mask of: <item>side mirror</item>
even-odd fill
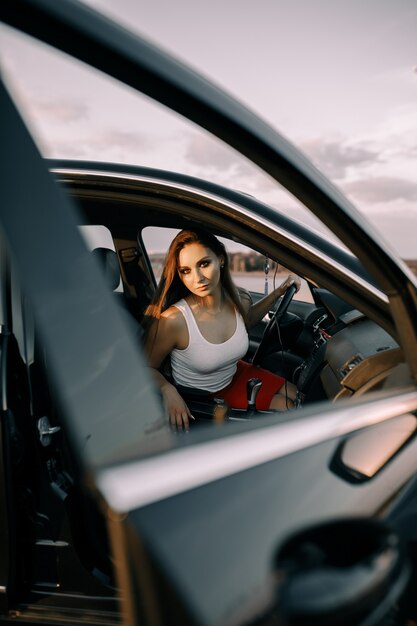
[[[411,574],[411,567],[396,533],[380,521],[359,518],[341,520],[315,526],[299,533],[288,539],[276,555],[275,568],[280,626],[376,626],[391,610],[404,590]]]
[[[339,476],[348,482],[355,483],[365,482],[371,479],[389,463],[417,434],[417,418],[412,414],[404,414],[353,434],[344,440],[337,449],[330,463],[330,469]]]

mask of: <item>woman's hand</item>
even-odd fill
[[[171,425],[179,429],[184,427],[185,431],[189,429],[189,419],[195,419],[191,414],[185,402],[174,386],[168,383],[161,388],[162,397],[167,414],[168,414]]]
[[[252,328],[261,321],[275,304],[278,298],[282,296],[291,285],[295,285],[297,291],[299,291],[301,284],[300,278],[294,274],[289,274],[284,282],[278,287],[277,287],[267,295],[249,306],[247,310],[246,323],[248,329]]]
[[[285,281],[281,284],[279,288],[281,290],[281,294],[282,296],[291,285],[295,285],[297,293],[299,291],[301,286],[301,282],[300,278],[296,275],[292,274],[289,274]]]

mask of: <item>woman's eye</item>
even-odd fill
[[[181,269],[180,272],[180,274],[184,275],[188,274],[190,270],[188,269]]]
[[[200,267],[203,268],[207,267],[210,263],[210,261],[203,261],[202,263],[201,261]]]

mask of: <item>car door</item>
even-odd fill
[[[271,602],[271,587],[265,575],[277,543],[302,519],[303,523],[353,511],[371,516],[387,503],[387,495],[398,492],[415,470],[415,448],[410,447],[392,463],[390,472],[379,476],[376,490],[369,481],[362,491],[350,488],[323,468],[323,458],[327,459],[342,435],[417,409],[417,394],[412,388],[364,407],[329,407],[305,412],[291,424],[257,424],[215,433],[195,435],[191,442],[173,441],[146,368],[98,271],[90,261],[77,230],[73,206],[52,181],[6,90],[1,88],[3,168],[1,172],[2,226],[52,365],[51,383],[59,400],[77,468],[77,479],[84,482],[101,502],[108,518],[119,581],[123,586],[126,623],[168,623],[174,615],[178,623],[241,623],[260,615]],[[220,136],[270,173],[320,217],[357,255],[386,292],[391,304],[386,316],[402,346],[413,378],[417,371],[415,282],[340,194],[312,168],[296,150],[244,108],[156,50],[77,4],[41,1],[4,3],[0,14],[8,22],[42,38],[157,99]],[[316,486],[320,493],[306,515],[306,501]],[[283,489],[283,475],[292,489]],[[241,505],[236,505],[236,494],[241,494]],[[329,487],[336,499],[328,499]],[[277,524],[285,511],[285,523]],[[209,560],[200,559],[203,549]]]
[[[6,261],[2,263],[2,313],[1,354],[2,406],[0,463],[1,533],[0,563],[2,611],[12,619],[23,603],[28,611],[28,592],[31,596],[29,614],[39,598],[55,598],[36,610],[35,622],[43,623],[52,612],[72,618],[81,608],[96,619],[112,623],[118,619],[114,606],[115,591],[93,579],[94,561],[79,570],[79,563],[105,530],[106,516],[101,513],[97,497],[84,487],[90,463],[85,455],[88,449],[104,452],[103,444],[106,439],[117,456],[113,426],[131,411],[132,426],[139,431],[154,433],[167,428],[157,398],[150,391],[152,386],[140,355],[134,347],[122,315],[113,301],[98,267],[93,263],[80,235],[71,202],[59,191],[41,158],[2,82],[0,87],[2,142],[2,254]],[[70,534],[74,543],[68,551],[68,537],[60,534],[64,515],[61,511],[64,504],[72,506],[84,533],[82,553],[71,552],[77,543],[74,534]],[[11,280],[6,270],[12,267],[21,295],[15,303],[27,302],[30,321],[34,316],[36,331],[33,337],[33,322],[26,321],[25,329],[21,310],[19,328],[11,324]],[[47,367],[40,379],[31,372],[31,359],[22,360],[35,340],[42,362],[46,354]],[[34,406],[43,393],[51,393],[60,421],[55,426],[50,412],[38,414]],[[53,441],[62,434],[67,442],[55,456]],[[76,410],[83,432],[79,431],[73,420],[74,399],[79,406]],[[120,427],[121,440],[131,440],[133,432]],[[52,489],[58,497],[45,505],[45,492]],[[84,350],[99,361],[89,365]],[[145,409],[141,420],[137,419],[137,406]],[[100,329],[100,310],[106,319]],[[121,384],[116,388],[112,385],[119,376]],[[76,493],[66,483],[76,484]],[[93,415],[96,427],[89,423]]]
[[[71,2],[53,3],[47,0],[31,3],[22,1],[3,3],[2,17],[4,21],[51,43],[66,52],[117,78],[192,120],[229,143],[280,182],[332,231],[358,258],[384,291],[389,294],[392,314],[396,320],[396,331],[403,342],[412,371],[417,370],[417,359],[415,348],[417,320],[414,314],[416,285],[414,277],[386,246],[359,213],[335,187],[318,172],[296,148],[239,103],[218,90],[177,62],[162,54],[153,46],[104,19],[98,14],[80,5],[74,10]],[[60,30],[73,34],[60,39],[54,35]],[[30,15],[31,19],[23,19],[21,15]]]

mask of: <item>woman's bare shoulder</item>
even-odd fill
[[[180,310],[173,305],[161,314],[160,322],[163,336],[167,338],[176,348],[181,349],[185,348],[188,344],[188,328],[184,317]]]
[[[179,309],[174,306],[168,307],[168,309],[161,313],[161,323],[168,328],[173,329],[177,329],[182,330],[185,326],[185,320],[183,315]]]
[[[154,345],[163,346],[166,350],[170,351],[175,347],[179,347],[184,341],[184,337],[187,331],[187,327],[184,319],[181,313],[176,307],[173,306],[162,312],[159,318],[155,320],[149,331],[147,344],[151,345],[154,349]]]
[[[172,306],[167,309],[161,313],[161,318],[162,318],[170,320],[177,319],[179,316],[183,318],[182,314],[179,309],[175,306]]]

